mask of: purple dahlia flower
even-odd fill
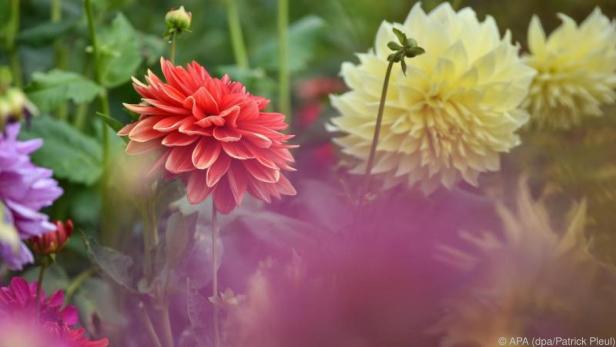
[[[30,154],[42,146],[42,140],[38,139],[23,142],[16,140],[20,130],[20,124],[9,124],[0,135],[0,207],[3,217],[2,223],[13,223],[14,230],[18,233],[19,243],[7,242],[5,238],[0,239],[0,256],[12,270],[22,269],[23,265],[33,261],[33,255],[22,241],[55,230],[55,226],[50,222],[45,214],[38,212],[42,208],[48,206],[62,194],[62,190],[53,178],[51,170],[35,166],[30,159]]]

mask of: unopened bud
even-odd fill
[[[172,32],[180,33],[184,31],[189,31],[191,24],[192,14],[186,11],[182,5],[180,8],[167,12],[165,19],[167,27],[169,32],[174,33]]]
[[[71,220],[67,220],[66,222],[58,221],[55,222],[56,230],[39,236],[33,237],[30,241],[33,250],[37,255],[44,256],[51,255],[59,252],[64,247],[73,231],[73,224]]]

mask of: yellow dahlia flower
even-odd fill
[[[592,317],[605,316],[603,309],[615,311],[604,304],[616,300],[615,292],[602,292],[600,283],[616,280],[616,273],[611,273],[587,251],[588,242],[583,232],[586,221],[586,206],[584,202],[573,205],[565,222],[558,224],[562,230],[555,228],[543,203],[532,199],[527,186],[524,182],[520,185],[516,212],[499,204],[496,209],[502,220],[503,234],[462,232],[461,237],[470,244],[464,250],[447,246],[441,246],[439,255],[441,259],[460,269],[473,274],[475,279],[461,295],[450,302],[447,313],[435,330],[444,336],[441,346],[468,346],[491,347],[501,345],[509,346],[509,339],[504,343],[499,343],[499,337],[528,336],[541,333],[540,327],[549,328],[551,323],[558,322],[561,329],[570,333],[588,333],[590,329],[596,333],[613,331],[613,320],[597,323]]]
[[[528,33],[528,43],[531,54],[526,58],[529,65],[536,69],[538,73],[533,81],[528,98],[525,103],[532,115],[531,123],[541,127],[568,128],[580,122],[584,117],[602,115],[600,105],[615,102],[616,96],[616,22],[609,20],[598,7],[579,27],[573,19],[563,14],[558,15],[563,23],[547,38],[540,21],[536,16],[532,18]]]
[[[369,153],[383,81],[390,51],[386,44],[397,39],[391,29],[396,28],[417,40],[427,53],[412,59],[407,59],[408,70],[405,76],[399,66],[394,67],[386,103],[373,173],[383,175],[387,187],[404,181],[411,187],[417,185],[427,194],[442,185],[451,189],[461,178],[476,186],[479,172],[499,170],[499,153],[507,151],[521,142],[515,131],[527,122],[528,115],[520,106],[527,94],[534,70],[523,63],[518,54],[519,48],[511,43],[509,31],[502,38],[493,18],[489,16],[481,22],[474,11],[468,7],[456,13],[448,3],[444,3],[426,15],[419,3],[412,8],[404,24],[383,22],[378,31],[374,50],[358,55],[360,64],[343,63],[341,74],[351,90],[345,94],[332,97],[332,104],[342,115],[333,120],[333,129],[347,134],[336,140],[343,152],[359,160],[353,171],[359,173],[364,170]]]

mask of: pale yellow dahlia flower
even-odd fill
[[[386,43],[397,40],[391,29],[397,28],[416,40],[427,51],[423,55],[407,60],[408,70],[405,76],[398,64],[393,70],[373,172],[384,177],[387,187],[403,182],[412,187],[417,185],[427,194],[442,185],[451,189],[461,178],[476,186],[479,173],[499,170],[499,153],[508,151],[521,142],[514,132],[528,121],[527,113],[520,106],[527,94],[535,71],[523,63],[518,54],[519,48],[511,43],[510,33],[501,36],[493,18],[489,16],[482,22],[478,20],[475,12],[468,7],[456,13],[447,2],[426,14],[419,3],[412,8],[404,24],[383,22],[378,31],[374,50],[359,55],[359,64],[343,63],[341,74],[352,91],[332,98],[332,104],[342,115],[333,120],[333,128],[346,134],[336,140],[343,152],[358,160],[353,172],[361,173],[365,167],[372,139],[381,90],[390,51]]]
[[[440,247],[440,258],[463,271],[474,274],[474,281],[456,298],[448,306],[446,315],[434,331],[444,335],[441,346],[471,346],[486,347],[515,345],[508,338],[505,343],[499,342],[499,337],[529,336],[540,335],[555,324],[572,335],[593,332],[613,332],[614,320],[605,320],[599,323],[594,320],[595,316],[604,316],[604,309],[614,313],[615,290],[603,291],[601,284],[616,280],[616,276],[590,254],[587,249],[589,244],[584,235],[584,227],[586,223],[586,206],[584,202],[572,205],[567,220],[554,226],[543,203],[532,199],[526,184],[521,183],[517,200],[517,211],[513,211],[499,204],[497,210],[502,220],[503,234],[465,232],[460,235],[470,244],[464,250],[446,246]]]
[[[525,103],[533,117],[531,123],[540,127],[567,128],[579,123],[586,116],[601,116],[601,105],[615,102],[616,96],[616,22],[609,20],[598,7],[579,27],[573,19],[563,14],[558,15],[563,23],[547,38],[540,21],[536,16],[532,18],[528,33],[528,43],[531,54],[526,59],[529,65],[536,69],[538,73],[533,81],[528,98]]]

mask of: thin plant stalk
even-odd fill
[[[170,43],[171,43],[170,48],[170,59],[173,64],[175,64],[176,52],[176,42],[177,34],[175,31],[171,34],[171,38]]]
[[[56,67],[61,69],[65,68],[66,62],[66,52],[60,39],[55,39],[53,44],[55,65]],[[52,23],[57,23],[61,21],[62,17],[62,0],[52,0],[50,10],[50,18]],[[62,103],[57,110],[57,117],[60,119],[66,120],[68,115],[68,108],[66,103]]]
[[[102,202],[102,213],[101,226],[103,241],[111,242],[112,235],[110,234],[111,230],[107,226],[111,221],[110,213],[108,203],[109,198],[107,190],[108,186],[108,175],[110,152],[110,143],[108,126],[103,121],[102,128],[102,163],[103,171],[101,180]],[[95,80],[99,85],[103,86],[103,77],[100,62],[100,49],[94,24],[94,20],[91,0],[84,0],[84,9],[87,19],[88,31],[93,53],[94,70]],[[110,109],[107,91],[108,90],[104,89],[99,95],[99,101],[102,114],[110,116]]]
[[[161,323],[163,326],[163,334],[165,341],[166,346],[170,347],[174,347],[173,334],[171,324],[168,304],[166,301],[161,304]]]
[[[74,295],[81,286],[89,278],[96,273],[96,268],[92,267],[82,272],[73,279],[69,284],[65,292],[65,303],[69,303]]]
[[[38,313],[40,309],[40,303],[42,294],[43,282],[45,273],[48,266],[48,263],[46,258],[42,263],[41,263],[37,281],[36,302],[36,312]]]
[[[154,327],[154,326],[146,310],[145,305],[141,301],[138,306],[139,306],[139,312],[140,310],[142,320],[145,327],[149,337],[152,342],[154,347],[163,347]]]
[[[249,68],[249,63],[245,44],[241,26],[239,12],[236,0],[226,0],[227,11],[227,17],[233,52],[236,63],[240,68],[247,69]]]
[[[290,122],[292,118],[291,111],[290,71],[289,70],[289,53],[288,30],[288,14],[289,10],[288,5],[288,0],[278,0],[278,33],[279,53],[278,57],[279,73],[279,111],[287,116],[287,122]]]
[[[218,249],[217,245],[219,233],[218,214],[217,210],[213,201],[212,202],[212,217],[211,243],[212,265],[212,285],[213,313],[213,323],[214,347],[220,347],[220,332],[218,300],[219,296],[218,269]]]
[[[18,48],[15,41],[20,28],[20,0],[10,0],[10,18],[7,26],[6,39],[6,46],[9,56],[13,81],[17,87],[21,88],[23,84],[21,66]]]
[[[364,184],[362,186],[365,191],[370,191],[371,181],[371,175],[373,167],[380,135],[383,116],[387,95],[389,83],[393,66],[396,63],[392,60],[388,64],[383,84],[381,97],[372,141],[363,180]],[[363,200],[363,195],[359,198]]]

